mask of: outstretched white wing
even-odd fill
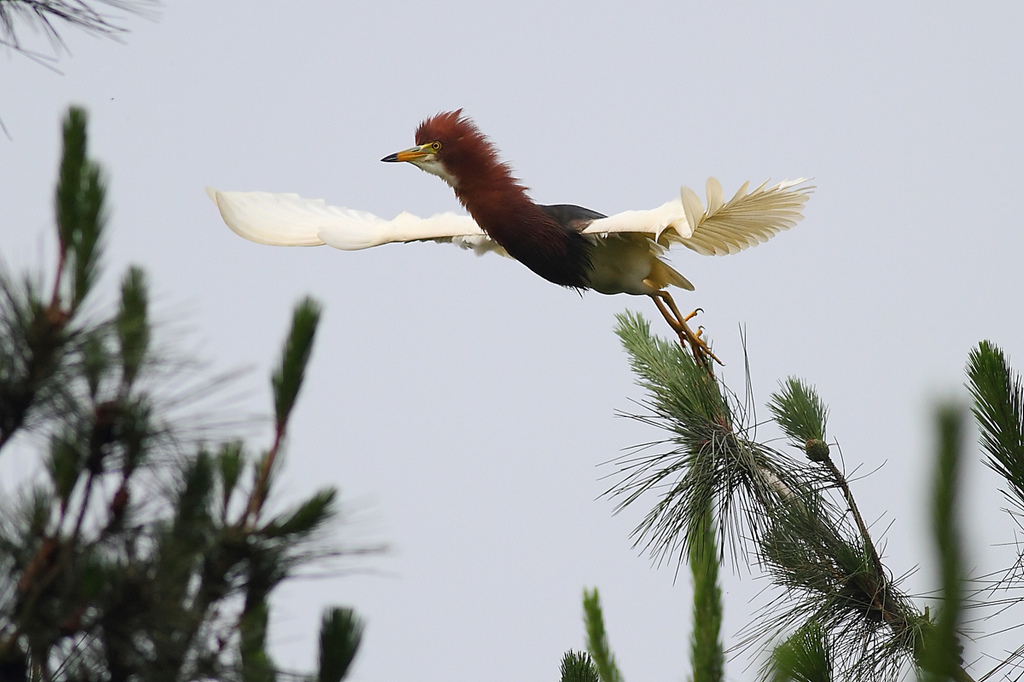
[[[506,255],[503,249],[487,236],[469,216],[446,213],[423,219],[405,212],[388,221],[368,212],[327,205],[323,200],[303,198],[296,194],[282,193],[221,191],[208,187],[206,192],[218,207],[225,222],[236,234],[258,243],[279,246],[311,246],[328,245],[345,250],[358,250],[393,242],[428,241],[451,242],[480,253],[491,251]]]
[[[687,187],[681,188],[681,197],[652,210],[622,212],[593,222],[583,232],[596,235],[629,232],[646,234],[663,246],[681,244],[703,255],[723,255],[735,253],[769,239],[779,232],[795,225],[802,217],[802,209],[813,189],[806,179],[788,180],[767,188],[767,182],[748,193],[749,183],[745,183],[729,201],[724,201],[721,185],[714,177],[707,180],[708,208],[704,208],[697,194]]]
[[[305,199],[295,194],[278,194],[262,192],[226,192],[207,187],[207,192],[217,205],[226,224],[240,236],[259,243],[284,246],[312,246],[326,244],[343,250],[356,250],[393,242],[430,241],[451,242],[479,253],[491,251],[507,256],[506,252],[485,234],[469,216],[446,213],[424,219],[404,212],[389,221],[367,212],[327,205],[323,200]],[[686,187],[681,188],[681,197],[652,210],[627,211],[594,221],[583,232],[597,237],[619,233],[645,234],[665,248],[678,243],[704,255],[723,255],[737,252],[761,242],[792,226],[802,218],[801,211],[812,189],[805,179],[783,182],[768,188],[766,182],[748,194],[748,182],[728,201],[724,201],[720,183],[714,177],[707,180],[708,208],[704,208],[696,193]]]

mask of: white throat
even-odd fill
[[[440,178],[453,188],[458,187],[457,179],[447,171],[442,162],[435,155],[429,155],[411,162],[425,171]]]

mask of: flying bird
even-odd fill
[[[670,286],[693,290],[693,285],[663,259],[668,248],[678,243],[706,256],[733,254],[764,241],[795,224],[812,188],[804,178],[768,187],[766,182],[750,192],[746,183],[726,202],[720,184],[713,178],[707,179],[707,209],[693,190],[683,187],[679,197],[651,210],[629,210],[609,216],[571,204],[543,205],[535,203],[491,142],[461,110],[440,113],[422,122],[416,132],[414,147],[383,157],[383,162],[408,162],[446,181],[469,215],[446,213],[423,219],[403,212],[391,220],[291,194],[207,190],[228,226],[240,236],[258,243],[282,246],[328,245],[345,250],[357,250],[392,242],[434,241],[449,242],[479,253],[492,252],[515,259],[550,282],[580,291],[591,289],[606,294],[649,295],[681,341],[703,363],[715,358],[698,331],[692,331],[687,323],[698,311],[683,316],[665,287]]]

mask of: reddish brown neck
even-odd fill
[[[505,172],[492,172],[460,177],[455,193],[460,202],[473,217],[485,232],[506,249],[522,236],[522,222],[530,223],[544,215],[526,193],[526,189],[515,180],[504,166],[498,166],[497,170]]]
[[[579,232],[561,225],[529,198],[524,187],[515,181],[505,165],[499,164],[495,169],[472,176],[459,176],[459,183],[455,190],[457,197],[481,228],[513,257],[544,278],[559,285],[578,288],[589,287],[590,255],[591,245]]]

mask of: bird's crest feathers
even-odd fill
[[[446,141],[462,139],[466,134],[484,137],[469,117],[462,116],[462,108],[448,112],[441,112],[421,122],[415,134],[415,143],[420,145],[436,141],[442,142],[442,149]]]
[[[437,141],[441,145],[437,155],[447,172],[456,179],[454,185],[461,201],[465,204],[464,193],[471,192],[474,185],[501,187],[525,198],[526,188],[514,177],[510,166],[500,160],[499,150],[469,117],[462,115],[462,109],[439,113],[423,121],[416,131],[415,139],[417,146]]]

